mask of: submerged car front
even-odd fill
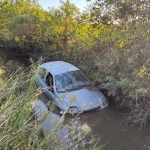
[[[55,76],[55,85],[57,93],[57,96],[66,104],[68,104],[65,106],[69,107],[69,112],[79,113],[82,112],[87,111],[100,107],[101,109],[107,107],[108,105],[107,101],[105,97],[100,91],[96,91],[90,90],[88,89],[88,85],[89,87],[91,82],[88,78],[81,70],[78,70],[74,71],[68,72]],[[64,111],[66,108],[63,109],[63,110]]]

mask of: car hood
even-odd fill
[[[63,97],[64,101],[68,104],[66,105],[69,105],[71,100],[71,105],[69,106],[74,106],[78,107],[79,111],[83,111],[92,109],[97,107],[101,105],[102,105],[102,101],[100,100],[105,96],[99,91],[94,91],[86,89],[81,89],[73,91],[69,92],[65,93],[67,94],[61,93],[59,93],[59,96]],[[76,96],[77,98],[77,99],[75,98]]]

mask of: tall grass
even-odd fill
[[[35,81],[36,75],[37,64],[32,64],[28,70],[19,73],[20,68],[13,74],[8,78],[2,82],[1,81],[0,88],[0,149],[45,149],[57,149],[55,150],[62,149],[77,149],[79,143],[91,130],[87,125],[83,125],[82,130],[78,132],[74,131],[76,130],[72,124],[70,132],[65,136],[68,137],[68,143],[64,144],[61,140],[57,138],[58,133],[58,129],[62,122],[63,116],[64,118],[65,113],[63,114],[61,119],[55,122],[53,130],[49,132],[46,131],[40,122],[47,116],[51,115],[53,108],[51,108],[49,112],[37,118],[36,114],[33,110],[34,105],[30,104],[36,101],[40,93],[40,89],[36,85]],[[102,146],[96,148],[96,144],[92,149],[97,149],[97,150],[102,148]]]

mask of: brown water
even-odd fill
[[[69,132],[69,126],[72,120],[75,119],[74,121],[74,125],[78,126],[79,129],[84,123],[88,124],[91,128],[92,130],[90,134],[82,141],[82,145],[84,145],[88,149],[91,145],[93,141],[94,143],[100,138],[98,145],[101,145],[107,143],[105,147],[102,149],[107,150],[150,150],[150,122],[147,122],[146,126],[141,128],[141,130],[139,130],[140,126],[136,124],[136,125],[131,126],[131,124],[126,123],[123,121],[125,117],[125,113],[129,113],[129,110],[123,106],[121,110],[117,110],[117,108],[115,104],[112,100],[108,100],[109,104],[110,105],[106,108],[102,110],[96,110],[92,111],[82,114],[76,118],[68,117],[66,116],[63,120],[63,124],[59,130],[60,135],[59,133],[61,139],[65,134]],[[25,57],[21,57],[13,56],[9,49],[8,50],[0,48],[0,54],[4,56],[5,54],[7,60],[16,60],[22,65],[28,66],[27,62]],[[61,117],[59,113],[60,110],[57,107],[53,112],[51,118],[42,122],[42,123],[47,129],[49,131],[53,128],[54,122]],[[44,94],[42,94],[37,102],[34,109],[39,108],[41,109],[37,115],[39,116],[42,112],[47,112],[48,110],[47,106],[45,105],[49,100],[49,98]],[[68,127],[64,128],[65,125],[68,125]],[[63,139],[64,143],[67,139]],[[80,149],[82,148],[77,148]]]

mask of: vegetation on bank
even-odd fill
[[[149,97],[150,91],[150,32],[150,2],[146,0],[139,1],[133,0],[120,1],[106,0],[101,1],[97,0],[89,6],[82,13],[74,4],[70,4],[69,0],[65,2],[61,1],[61,7],[57,8],[50,8],[47,10],[43,10],[37,1],[17,0],[14,2],[10,0],[0,0],[0,36],[1,46],[4,46],[8,48],[19,48],[23,54],[27,54],[36,59],[42,56],[50,60],[62,60],[70,62],[76,65],[87,73],[93,80],[97,88],[108,90],[108,95],[114,96],[119,108],[124,104],[127,103],[133,108],[130,118],[134,123],[145,123],[150,116],[149,109],[150,111],[150,101]]]

